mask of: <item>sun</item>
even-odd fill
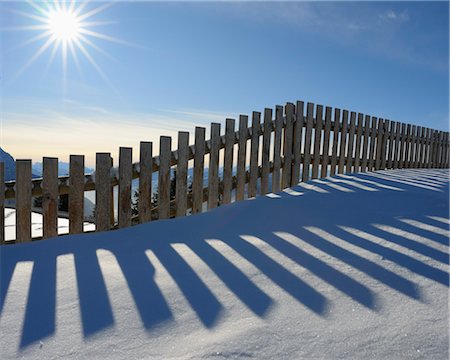
[[[69,9],[57,9],[49,12],[47,22],[48,20],[48,24],[49,30],[54,38],[55,38],[59,41],[70,42],[74,41],[78,39],[82,29],[82,25],[74,11]]]
[[[70,59],[81,74],[80,56],[84,57],[107,83],[111,85],[101,68],[94,59],[91,51],[112,57],[99,46],[96,42],[108,41],[126,45],[132,44],[93,30],[99,26],[106,25],[112,22],[94,21],[95,15],[110,7],[114,3],[104,3],[94,8],[89,1],[65,0],[50,0],[38,2],[34,0],[27,0],[31,10],[27,12],[17,10],[13,12],[33,20],[33,24],[12,29],[23,31],[35,31],[40,32],[18,47],[30,45],[41,41],[41,44],[19,71],[17,77],[21,74],[46,52],[50,53],[47,68],[52,64],[57,54],[60,53],[63,72],[63,84],[65,88],[68,63]]]

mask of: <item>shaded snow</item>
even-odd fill
[[[346,175],[301,184],[285,192],[225,206],[204,214],[172,220],[154,222],[118,231],[70,236],[32,243],[1,247],[0,337],[2,359],[249,359],[392,359],[409,358],[448,359],[448,287],[449,243],[448,170],[389,170],[368,174]]]

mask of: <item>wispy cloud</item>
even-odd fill
[[[389,10],[379,15],[379,19],[383,21],[406,22],[410,19],[408,12],[406,10],[399,12],[397,12],[393,10]]]

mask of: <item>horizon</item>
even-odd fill
[[[448,91],[449,61],[449,2],[317,3],[307,2],[269,3],[149,2],[77,3],[74,9],[83,4],[78,16],[89,15],[82,30],[86,40],[81,48],[49,17],[45,19],[44,4],[39,2],[0,2],[3,66],[2,82],[1,147],[15,158],[29,158],[39,163],[43,156],[53,156],[67,162],[70,154],[85,154],[87,167],[94,167],[95,152],[111,152],[116,160],[119,146],[133,146],[134,162],[138,156],[139,141],[152,141],[157,155],[160,135],[170,135],[175,148],[177,131],[189,131],[192,139],[195,126],[209,127],[210,122],[220,122],[223,126],[226,118],[233,118],[279,104],[301,100],[447,131],[449,127]],[[49,35],[57,39],[45,48]]]

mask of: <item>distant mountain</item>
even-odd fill
[[[5,164],[5,181],[15,180],[15,171],[16,173],[15,166],[15,162],[14,158],[0,147],[0,162],[4,162]]]
[[[70,163],[64,162],[58,162],[58,176],[65,176],[69,175]],[[42,162],[35,162],[37,163],[33,163],[32,168],[33,173],[39,175],[37,176],[42,176],[43,171],[43,167]],[[95,171],[91,168],[85,167],[85,173],[89,174]]]

